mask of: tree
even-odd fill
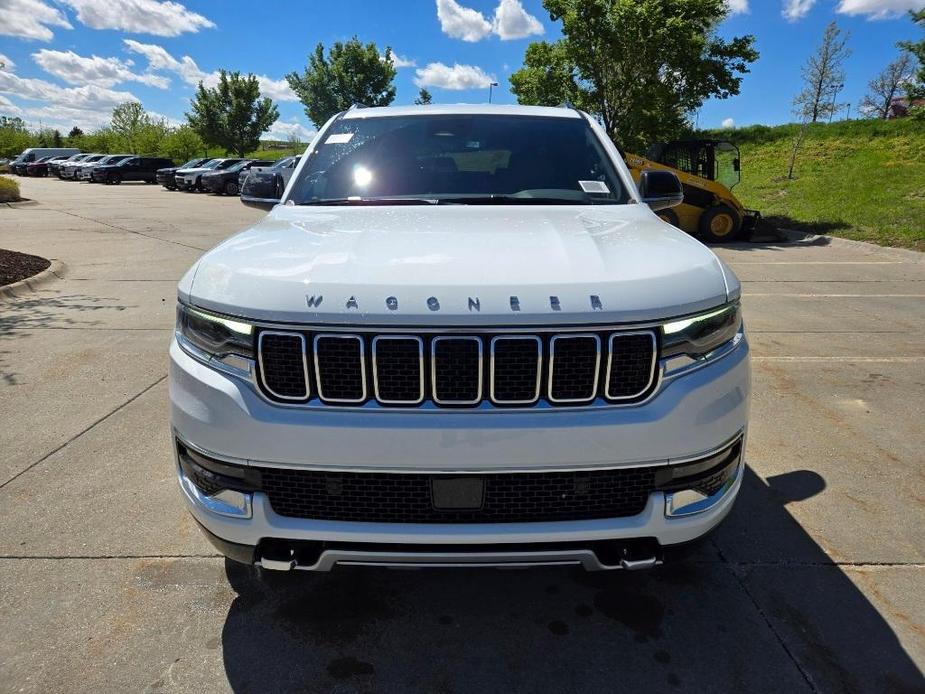
[[[53,133],[52,139],[54,147],[63,147],[63,138],[59,130],[55,129]]]
[[[324,44],[318,43],[302,75],[295,72],[289,73],[286,78],[290,86],[305,106],[305,112],[316,127],[320,127],[332,116],[356,104],[368,106],[387,106],[394,100],[396,91],[393,83],[396,75],[391,49],[387,47],[383,58],[375,43],[362,44],[356,36],[345,43],[335,42],[325,57]]]
[[[201,154],[206,150],[206,146],[200,137],[190,125],[181,125],[166,134],[161,143],[160,152],[178,162],[185,162],[197,155]]]
[[[915,70],[915,62],[911,53],[904,51],[868,84],[869,91],[859,106],[860,110],[871,117],[883,119],[888,118],[892,101],[912,78]]]
[[[432,103],[432,95],[427,89],[422,87],[419,91],[419,96],[413,101],[417,105],[427,105]]]
[[[75,140],[83,136],[84,132],[76,125],[69,131],[67,138],[69,140]]]
[[[822,43],[815,53],[808,60],[801,72],[804,82],[804,87],[794,100],[794,111],[803,121],[816,122],[837,112],[843,106],[835,102],[838,91],[844,86],[845,74],[842,68],[844,62],[851,53],[847,45],[848,34],[843,34],[834,21],[826,27]]]
[[[228,72],[221,70],[217,87],[207,88],[200,82],[196,95],[191,105],[192,111],[186,115],[190,125],[206,144],[218,146],[241,157],[258,148],[260,135],[267,131],[279,117],[278,109],[268,97],[261,98],[258,79],[252,74],[242,76],[240,72]]]
[[[544,6],[553,20],[561,20],[563,38],[554,43],[531,43],[526,52],[524,66],[511,76],[512,89],[521,104],[557,105],[568,102],[599,116],[609,135],[625,147],[642,148],[655,141],[677,137],[688,125],[688,116],[710,97],[723,99],[738,93],[743,76],[757,57],[753,36],[734,37],[727,41],[717,36],[716,29],[729,12],[725,0],[544,0]]]
[[[34,145],[34,139],[27,129],[24,121],[20,117],[0,116],[0,157],[8,158],[17,155],[27,148]]]
[[[900,48],[914,56],[918,62],[918,67],[914,75],[914,79],[909,82],[906,87],[907,96],[911,102],[914,99],[925,98],[925,38],[916,42],[904,41],[898,44]],[[925,8],[917,11],[910,11],[910,16],[914,23],[918,24],[921,28],[925,29]]]
[[[132,153],[138,153],[136,141],[141,130],[150,124],[151,120],[141,103],[136,101],[130,101],[121,104],[113,109],[111,120],[111,129],[114,134],[121,139],[120,145]]]

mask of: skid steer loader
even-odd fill
[[[669,170],[678,176],[683,186],[685,200],[678,206],[657,211],[658,215],[668,222],[704,241],[718,243],[740,241],[750,238],[760,219],[760,212],[745,208],[730,190],[740,181],[740,157],[738,148],[730,142],[702,139],[659,143],[651,146],[644,157],[630,153],[624,153],[625,161],[637,183],[641,171],[647,168]]]

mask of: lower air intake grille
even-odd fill
[[[334,473],[277,469],[261,470],[262,485],[276,514],[292,517],[346,521],[412,523],[528,522],[533,521],[574,520],[634,516],[642,512],[655,485],[655,468],[629,468],[631,469],[582,472],[520,473],[491,474],[479,476],[484,481],[482,505],[478,509],[433,508],[431,481],[440,477],[423,474],[355,473]]]

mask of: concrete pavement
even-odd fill
[[[261,216],[233,199],[177,193],[142,184],[111,187],[21,178],[23,194],[40,204],[0,211],[0,246],[64,261],[66,278],[0,305],[0,663],[0,691],[601,691],[925,691],[921,670],[925,661],[925,476],[925,256],[839,241],[719,248],[743,281],[745,311],[754,353],[754,395],[746,485],[733,513],[713,539],[685,563],[645,574],[589,575],[562,569],[519,571],[393,571],[355,568],[263,586],[216,556],[184,511],[175,483],[167,431],[166,350],[173,324],[176,281],[202,251]]]

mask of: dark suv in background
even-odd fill
[[[93,169],[93,180],[109,184],[119,184],[124,181],[143,181],[147,183],[155,183],[158,170],[172,165],[173,163],[170,159],[155,157],[130,157],[115,164],[98,166]]]
[[[204,191],[220,194],[237,195],[240,189],[239,182],[239,177],[246,174],[251,168],[269,166],[274,163],[269,160],[245,160],[233,165],[226,169],[204,173],[201,177],[201,186]]]
[[[156,181],[168,190],[176,190],[177,188],[175,177],[176,172],[181,169],[189,169],[199,167],[212,160],[207,157],[205,158],[194,158],[179,166],[172,166],[159,169],[156,173]]]

